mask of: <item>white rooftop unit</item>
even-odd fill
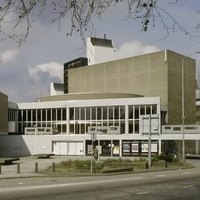
[[[87,51],[88,65],[91,65],[106,62],[114,60],[118,59],[117,58],[117,49],[115,49],[112,43],[112,40],[111,40],[104,38],[105,39],[99,38],[90,37],[88,38],[87,39]]]

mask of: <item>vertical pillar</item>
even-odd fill
[[[38,173],[38,163],[36,161],[35,166],[35,173]]]
[[[19,175],[20,171],[20,163],[17,163],[17,172]]]
[[[125,105],[125,134],[129,134],[129,122],[128,117],[129,119],[128,109],[128,105]]]
[[[160,138],[158,141],[158,152],[159,156],[161,154],[161,150],[162,142]]]

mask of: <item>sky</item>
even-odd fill
[[[71,36],[66,36],[67,30],[68,19],[61,26],[60,31],[57,23],[52,23],[47,10],[40,16],[34,19],[28,38],[20,47],[16,42],[12,40],[0,41],[0,91],[8,96],[8,100],[12,102],[32,102],[40,97],[50,95],[50,82],[63,83],[63,65],[64,63],[77,58],[86,56],[86,51],[84,51],[83,42],[77,32]],[[93,23],[95,27],[95,31],[91,36],[96,37],[103,38],[105,33],[107,39],[112,39],[115,48],[117,48],[119,59],[132,56],[140,55],[167,49],[177,52],[186,56],[192,53],[200,50],[200,37],[190,37],[182,32],[178,29],[171,33],[165,38],[166,35],[161,23],[157,22],[154,27],[150,25],[146,32],[141,31],[141,20],[127,20],[125,14],[127,9],[124,3],[122,6],[109,8],[100,19],[93,19]],[[196,9],[200,9],[199,0],[180,1],[178,5],[174,4],[169,4],[165,1],[160,0],[158,5],[165,8],[182,26],[187,28],[193,34],[194,28],[200,21],[200,15],[197,14]],[[196,76],[199,82],[200,76],[200,55],[194,54],[191,57],[197,60],[197,71]],[[170,24],[169,18],[166,18],[166,24]],[[89,33],[84,36],[86,37],[90,36]],[[175,0],[171,0],[170,2],[175,2]]]

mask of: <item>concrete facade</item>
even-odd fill
[[[7,134],[8,132],[8,96],[0,92],[0,134]]]
[[[109,62],[74,68],[67,68],[68,85],[67,86],[69,94],[65,95],[56,95],[45,97],[41,97],[34,102],[26,103],[8,103],[8,97],[0,92],[0,133],[8,133],[13,135],[1,135],[0,140],[0,153],[8,156],[19,155],[30,155],[38,153],[54,153],[57,155],[79,155],[88,156],[91,146],[91,134],[98,134],[94,146],[102,149],[102,155],[108,156],[112,156],[115,152],[115,156],[147,156],[148,148],[149,131],[151,127],[153,153],[171,152],[175,145],[181,149],[181,143],[174,144],[174,140],[181,141],[183,129],[186,134],[185,138],[192,141],[191,148],[185,148],[190,153],[199,152],[199,144],[194,146],[195,140],[199,140],[199,126],[182,128],[180,127],[171,127],[170,132],[167,132],[171,126],[167,126],[165,130],[160,127],[164,125],[176,125],[181,124],[182,92],[182,65],[184,60],[185,116],[185,124],[195,124],[196,111],[195,108],[195,91],[196,87],[195,66],[195,60],[168,50]],[[38,129],[45,130],[45,128],[50,128],[54,131],[41,134]],[[24,136],[27,127],[34,131]],[[173,140],[173,146],[167,144],[166,140]],[[115,134],[111,133],[114,127],[119,131]],[[118,149],[117,154],[113,149]]]
[[[94,93],[98,92],[111,93],[129,93],[142,95],[146,97],[153,97],[157,96],[161,97],[161,105],[166,111],[166,124],[181,124],[181,103],[182,89],[181,85],[182,75],[182,60],[184,56],[168,50],[158,52],[124,59],[98,64],[83,67],[69,70],[69,93]],[[184,64],[185,73],[184,77],[185,81],[185,116],[186,114],[185,123],[188,124],[195,124],[196,120],[195,111],[195,101],[196,79],[195,75],[196,71],[195,60],[190,58],[186,58]]]

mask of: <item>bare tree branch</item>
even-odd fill
[[[165,38],[172,32],[179,30],[191,37],[195,37],[185,28],[164,8],[158,6],[158,2],[162,0],[5,0],[0,2],[0,40],[13,39],[21,45],[27,38],[35,18],[39,17],[46,10],[52,18],[52,23],[58,23],[58,27],[60,30],[62,22],[70,22],[70,26],[66,32],[66,36],[71,36],[76,31],[84,41],[85,37],[85,34],[88,33],[92,34],[95,29],[93,22],[93,20],[97,18],[101,19],[102,15],[110,8],[121,6],[125,4],[127,5],[127,10],[126,19],[141,20],[142,23],[141,28],[142,31],[148,31],[148,27],[151,26],[156,28],[156,23],[161,22],[164,31],[166,35]],[[178,4],[181,0],[168,0],[168,4]],[[198,24],[195,29],[199,30],[200,24]],[[200,14],[199,9],[195,13]],[[165,21],[170,21],[170,24]]]

